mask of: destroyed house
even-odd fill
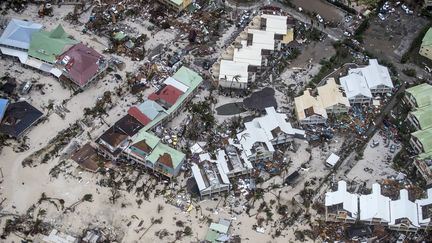
[[[77,151],[71,156],[71,160],[75,161],[80,167],[91,172],[97,172],[99,169],[99,157],[97,153],[97,151],[90,143],[86,143],[84,146]]]
[[[408,196],[408,192],[405,188],[400,191],[400,197],[398,200],[390,201],[390,208],[391,222],[387,225],[389,225],[389,229],[401,231],[417,231],[418,227],[418,222],[417,205],[413,202],[409,200]]]
[[[186,156],[181,152],[174,149],[162,143],[158,143],[150,154],[147,158],[147,162],[148,161],[153,164],[153,170],[158,173],[167,177],[170,178],[174,177],[178,175],[183,164]]]
[[[424,199],[419,199],[415,201],[415,202],[417,206],[418,218],[420,227],[426,229],[432,228],[432,188],[427,189],[427,197]]]
[[[347,185],[345,181],[339,181],[337,191],[331,192],[326,192],[325,197],[326,221],[342,222],[352,223],[356,221],[358,216],[358,195],[347,192]]]
[[[208,230],[204,243],[208,243],[229,242],[230,236],[229,238],[228,232],[231,225],[231,221],[229,220],[224,219],[220,219],[218,223],[211,223]]]
[[[293,128],[289,122],[287,122],[287,114],[277,113],[273,107],[269,107],[265,109],[266,115],[254,119],[250,122],[245,122],[245,130],[237,134],[238,143],[234,144],[241,149],[247,159],[251,162],[259,160],[268,160],[272,158],[275,150],[273,145],[278,145],[286,143],[290,141],[295,137],[301,138],[305,138],[305,132],[302,130]]]
[[[220,163],[216,159],[216,161],[211,159],[209,154],[200,154],[200,163],[192,163],[192,171],[193,175],[198,187],[201,197],[206,196],[211,196],[218,193],[225,192],[229,192],[231,185],[228,176],[224,172]]]
[[[360,213],[360,221],[366,224],[375,225],[379,224],[380,225],[387,225],[390,221],[390,203],[391,199],[381,194],[381,186],[377,183],[372,184],[372,193],[367,195],[359,195]]]
[[[248,174],[252,173],[253,167],[246,157],[242,155],[238,148],[232,145],[227,145],[224,150],[217,150],[217,161],[221,166],[225,174],[230,178],[234,177]]]
[[[129,136],[123,131],[115,125],[113,125],[96,140],[98,144],[98,152],[105,157],[115,161],[118,159],[122,151],[127,147],[129,142],[128,140]]]
[[[404,97],[408,104],[413,108],[421,108],[426,106],[430,106],[432,103],[432,85],[425,83],[406,89],[405,93],[405,97]]]
[[[23,136],[29,128],[35,124],[43,115],[43,113],[25,101],[21,101],[15,103],[9,104],[0,123],[0,134],[4,134],[14,138],[19,138]]]
[[[57,57],[74,45],[78,43],[76,40],[69,38],[67,33],[66,33],[61,25],[58,25],[56,28],[50,31],[44,31],[34,32],[32,35],[30,45],[28,52],[29,56],[47,63],[52,64],[56,63]]]
[[[13,54],[13,49],[18,50],[27,51],[29,48],[32,34],[39,31],[43,26],[40,24],[29,21],[27,21],[16,19],[11,19],[0,37],[0,49],[2,53],[7,55],[10,51]],[[12,50],[7,50],[11,48]]]
[[[129,115],[126,115],[118,121],[104,133],[100,136],[97,142],[99,145],[99,151],[102,155],[116,161],[120,157],[121,153],[130,143],[129,138],[138,133],[143,127],[143,125],[133,117]]]
[[[177,12],[181,12],[182,11],[190,5],[194,1],[190,0],[158,0],[158,1],[169,9]]]
[[[106,69],[107,64],[103,56],[93,49],[88,47],[81,43],[78,43],[66,51],[57,58],[57,64],[59,68],[63,71],[63,76],[70,80],[81,88],[85,86],[97,77],[102,71]]]

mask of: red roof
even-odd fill
[[[149,99],[154,101],[158,100],[162,100],[171,105],[174,105],[177,100],[183,93],[182,91],[170,85],[166,85],[165,87],[156,92],[151,94],[148,98]]]
[[[81,87],[85,86],[91,79],[94,76],[98,73],[99,69],[98,60],[102,58],[103,56],[93,49],[88,47],[81,43],[78,43],[59,56],[58,61],[67,71],[68,75],[67,76],[75,83]],[[62,63],[62,60],[67,60],[69,63]]]
[[[133,106],[134,107],[129,108],[128,113],[130,115],[139,121],[141,124],[146,125],[151,121],[148,117],[141,112],[137,107]]]

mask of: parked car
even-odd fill
[[[390,152],[393,153],[396,151],[396,147],[393,143],[390,147]]]

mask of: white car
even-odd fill
[[[385,18],[384,14],[380,13],[379,12],[378,16],[380,19],[384,21],[385,19]]]
[[[321,24],[323,21],[324,21],[322,17],[318,14],[317,13],[316,17]]]

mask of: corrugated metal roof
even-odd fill
[[[417,106],[418,107],[422,107],[427,106],[432,104],[432,86],[427,83],[423,83],[423,84],[418,85],[407,89],[406,92],[412,95],[412,97],[416,100]]]
[[[32,34],[39,31],[43,26],[40,24],[29,21],[25,21],[17,19],[12,19],[2,34],[0,38],[0,44],[3,45],[10,46],[23,49],[29,49]]]
[[[417,138],[423,146],[424,152],[427,153],[432,152],[432,128],[428,128],[430,129],[421,130],[411,133],[411,135]]]
[[[29,55],[31,56],[49,63],[56,63],[56,57],[61,54],[73,45],[78,43],[78,41],[68,38],[66,33],[62,27],[59,24],[56,28],[49,32],[47,31],[33,32],[31,40],[29,50]]]
[[[10,102],[6,99],[4,99],[0,98],[0,122],[1,122],[3,118],[6,111],[7,107],[9,103]]]

